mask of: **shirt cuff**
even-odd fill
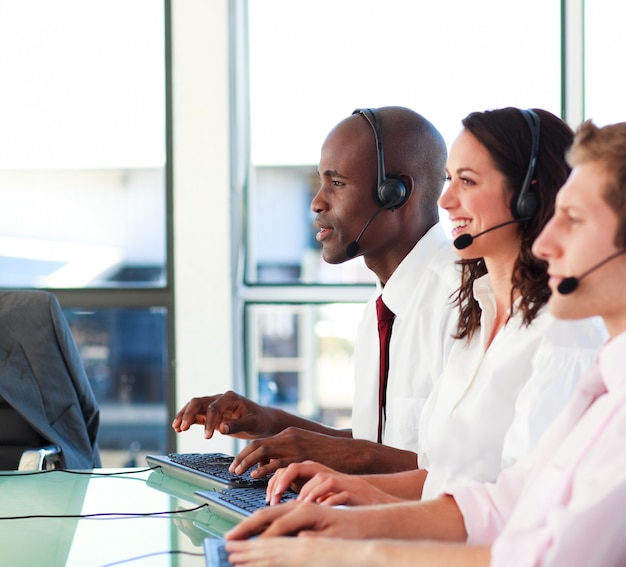
[[[504,522],[497,509],[493,506],[487,484],[473,482],[460,485],[448,492],[454,499],[462,514],[467,534],[467,543],[477,545],[491,545],[504,528]]]

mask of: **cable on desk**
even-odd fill
[[[137,474],[156,470],[162,468],[161,466],[152,466],[146,468],[134,470],[129,470],[114,472],[96,472],[82,471],[70,469],[52,469],[33,471],[19,471],[0,474],[0,479],[3,477],[15,477],[37,475],[58,472],[56,473],[61,473],[77,475],[94,476],[117,476]]]
[[[161,555],[184,555],[198,557],[203,557],[206,555],[203,553],[196,553],[180,550],[165,550],[167,551],[156,552],[139,556],[133,557],[110,563],[100,566],[101,567],[110,567],[141,560]]]
[[[122,513],[110,512],[87,514],[69,515],[36,514],[21,516],[0,516],[0,520],[44,519],[58,519],[62,518],[69,519],[120,519],[125,517],[132,518],[156,516],[175,515],[194,512],[204,508],[208,508],[208,504],[202,504],[193,508],[165,511],[141,513]]]

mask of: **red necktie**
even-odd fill
[[[389,346],[392,327],[395,315],[384,303],[381,295],[376,300],[376,305],[378,324],[380,361],[379,362],[379,401],[378,424],[378,442],[382,443],[382,433],[384,420],[386,419],[386,395],[389,364]]]

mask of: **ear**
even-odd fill
[[[415,186],[415,182],[414,178],[410,175],[406,174],[395,175],[395,177],[402,181],[406,190],[406,194],[404,199],[402,203],[398,208],[403,207],[411,198],[414,191]]]

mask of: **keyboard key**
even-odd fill
[[[213,511],[218,514],[224,514],[234,519],[239,520],[249,516],[257,510],[266,506],[266,488],[254,487],[248,488],[234,488],[217,491],[197,491],[195,495],[207,502],[211,511]],[[281,498],[281,503],[295,499],[298,494],[289,489]]]

